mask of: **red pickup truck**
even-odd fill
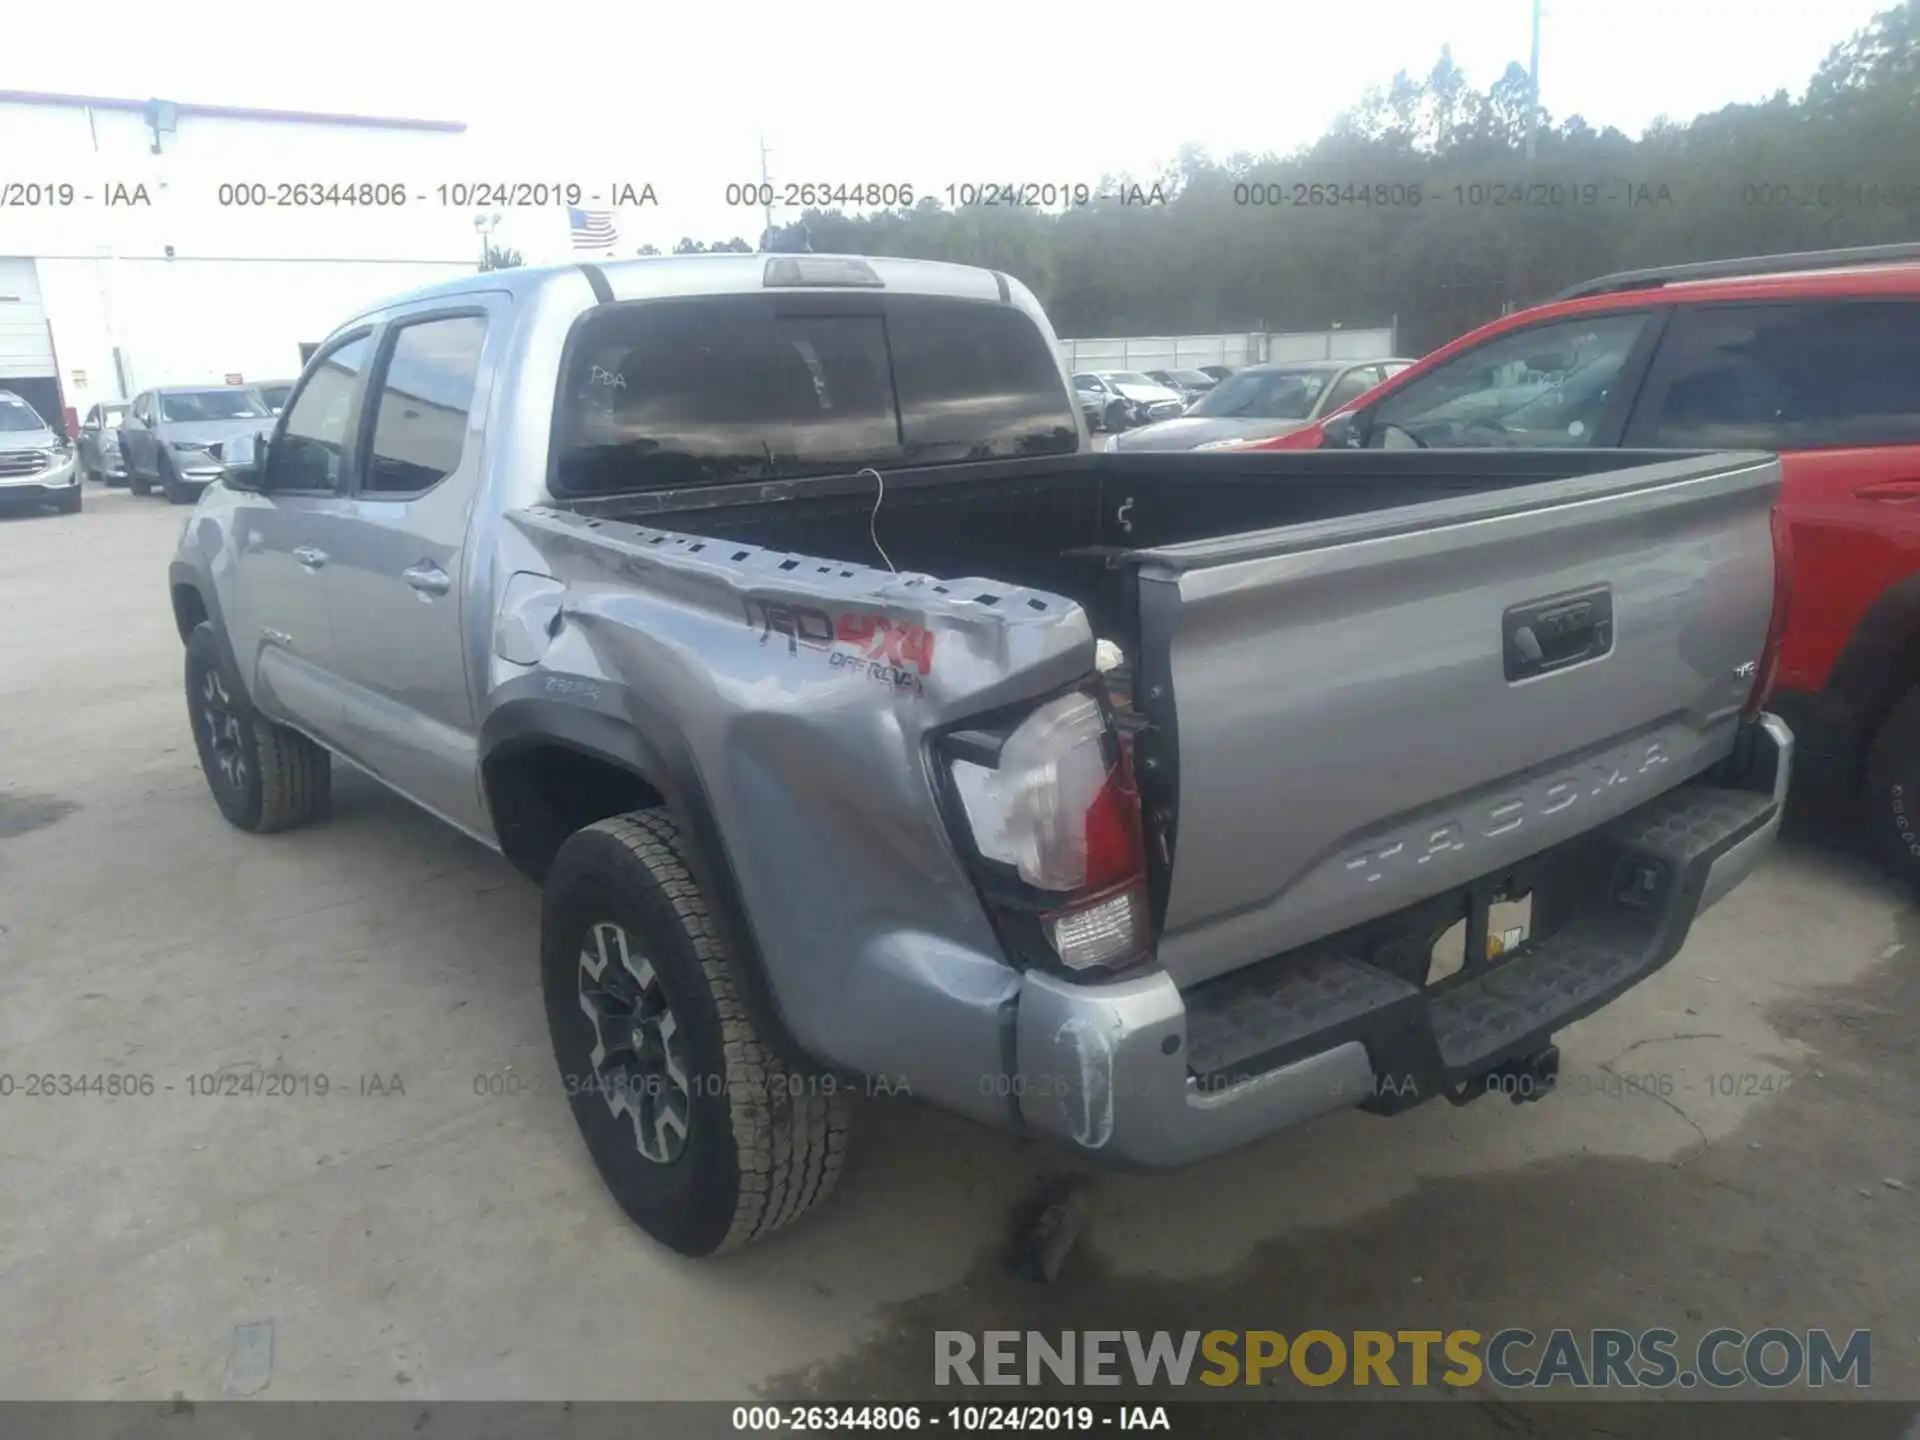
[[[1312,427],[1246,448],[1598,446],[1777,451],[1785,482],[1776,518],[1790,549],[1790,597],[1771,708],[1788,721],[1797,736],[1796,789],[1842,798],[1891,867],[1920,885],[1920,244],[1765,256],[1623,273],[1591,281],[1458,338]]]

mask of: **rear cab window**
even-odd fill
[[[848,297],[834,292],[813,298],[788,294],[663,299],[600,307],[581,318],[569,345],[556,416],[550,485],[556,496],[580,497],[644,490],[1074,452],[1078,446],[1077,407],[1041,330],[1018,308],[986,302],[906,295]]]

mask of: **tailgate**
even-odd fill
[[[1751,455],[1691,457],[1248,535],[1132,553],[1141,607],[1136,702],[1158,732],[1158,789],[1148,799],[1176,816],[1159,958],[1181,985],[1206,979],[1454,888],[1602,824],[1700,772],[1727,754],[1765,642],[1775,576],[1769,513],[1780,485],[1777,459]]]

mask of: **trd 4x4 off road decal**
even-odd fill
[[[798,655],[802,647],[827,653],[830,666],[837,669],[855,668],[872,679],[896,688],[924,694],[922,678],[932,672],[935,635],[926,628],[913,623],[893,621],[881,613],[850,611],[834,616],[818,608],[783,601],[751,599],[744,601],[747,625],[760,631],[763,645],[778,635],[786,639],[790,655]]]

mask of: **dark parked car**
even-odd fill
[[[1223,381],[1236,372],[1234,368],[1224,365],[1209,365],[1198,367],[1199,371],[1207,375],[1216,381]]]
[[[1312,361],[1258,365],[1241,370],[1194,402],[1182,416],[1134,430],[1114,441],[1114,449],[1169,451],[1221,448],[1287,434],[1357,398],[1413,362],[1397,359],[1363,361]]]
[[[254,387],[273,415],[279,415],[284,409],[296,381],[290,380],[281,380],[259,384]]]
[[[130,406],[123,403],[105,403],[91,406],[81,424],[78,441],[79,464],[83,478],[114,485],[126,483],[126,469],[119,445],[119,431]]]
[[[155,389],[136,396],[121,429],[120,445],[133,494],[144,496],[157,486],[171,503],[188,503],[223,473],[222,444],[240,434],[256,434],[267,428],[273,418],[260,394],[251,386]]]

